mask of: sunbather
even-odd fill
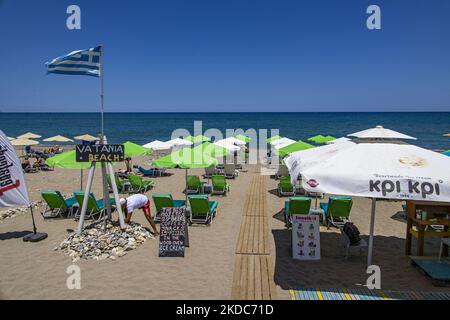
[[[28,156],[24,157],[21,163],[21,164],[23,171],[27,173],[27,172],[31,172],[33,169],[33,168],[29,160]]]
[[[50,171],[54,170],[47,165],[42,157],[37,157],[37,159],[35,163],[34,162],[34,167],[35,167],[41,170],[46,171]]]
[[[131,220],[132,214],[134,209],[142,209],[147,220],[150,224],[154,231],[154,235],[159,235],[154,221],[151,215],[150,208],[150,202],[146,195],[140,194],[135,194],[125,198],[120,199],[120,203],[123,211],[125,215],[125,223],[127,223]]]
[[[128,175],[128,173],[132,173],[133,172],[132,168],[133,168],[132,164],[132,160],[131,157],[126,157],[128,158],[125,158],[126,171],[125,171]]]

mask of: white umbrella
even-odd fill
[[[344,142],[351,141],[351,139],[344,137],[343,137],[333,140],[327,142],[326,144],[334,144]]]
[[[151,142],[144,145],[142,146],[146,148],[150,148],[153,150],[158,151],[163,150],[167,150],[171,149],[171,144],[159,140],[155,140]]]
[[[174,138],[176,139],[173,139],[165,142],[168,144],[172,147],[185,146],[191,146],[193,143],[190,141],[184,139],[178,138]]]
[[[88,134],[84,134],[84,135],[75,136],[74,139],[84,141],[90,142],[98,140],[98,138]]]
[[[222,140],[218,140],[221,141],[225,141],[225,142],[233,144],[239,146],[245,146],[246,144],[246,142],[242,140],[238,139],[234,137],[229,137]]]
[[[25,146],[38,145],[39,143],[39,142],[34,140],[23,138],[11,140],[11,144],[14,146]]]
[[[287,138],[283,138],[276,140],[270,143],[275,149],[279,149],[289,145],[297,142],[297,141]]]
[[[16,138],[19,139],[36,139],[41,138],[41,136],[37,134],[31,132],[27,132],[27,133],[21,135]]]
[[[450,158],[444,155],[412,145],[406,144],[382,143],[344,143],[348,146],[337,150],[334,154],[323,160],[301,170],[302,186],[308,191],[323,193],[364,197],[372,198],[372,205],[368,260],[368,265],[372,264],[373,237],[376,203],[377,198],[404,200],[412,200],[450,202]],[[344,142],[335,146],[342,146]]]
[[[224,140],[219,140],[215,142],[214,143],[214,144],[227,149],[231,151],[238,151],[242,148],[238,146],[233,144],[229,141],[226,139],[222,139]]]
[[[55,135],[57,136],[50,137],[43,140],[45,142],[73,142],[73,140],[60,135]]]
[[[6,138],[10,141],[14,140],[16,139],[12,137],[8,137]]]
[[[349,136],[354,137],[362,139],[402,139],[417,140],[417,138],[409,136],[393,130],[384,128],[381,126],[375,126],[377,127],[357,132],[350,134],[346,135]]]

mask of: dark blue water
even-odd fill
[[[345,136],[346,134],[380,125],[419,138],[414,143],[423,147],[434,149],[450,149],[450,138],[442,135],[450,132],[450,112],[442,113],[432,113],[424,112],[422,113],[109,113],[105,114],[105,132],[109,143],[120,143],[128,140],[141,144],[149,142],[156,139],[164,141],[170,139],[173,130],[177,128],[184,128],[193,132],[194,120],[203,120],[203,131],[212,128],[220,129],[225,135],[225,129],[279,129],[280,135],[299,140],[304,140],[316,134],[331,135],[338,137]],[[99,131],[100,116],[96,113],[0,113],[0,127],[7,135],[15,137],[27,131],[31,131],[40,134],[43,138],[59,134],[70,137],[86,133],[96,135]]]

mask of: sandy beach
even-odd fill
[[[38,230],[49,233],[48,239],[39,243],[24,243],[21,238],[23,231],[31,230],[31,220],[29,214],[22,214],[3,220],[0,224],[0,254],[3,262],[0,266],[0,299],[230,299],[236,246],[246,194],[253,176],[260,174],[257,165],[247,165],[236,180],[231,180],[231,192],[226,196],[211,196],[220,203],[218,214],[211,227],[196,225],[189,228],[190,247],[186,249],[186,258],[158,258],[158,238],[148,240],[141,246],[116,260],[88,261],[81,259],[75,263],[81,268],[81,290],[68,290],[66,286],[66,268],[72,264],[71,259],[60,251],[53,251],[67,235],[67,229],[76,229],[77,223],[72,219],[56,219],[44,221],[41,215],[42,206],[35,211]],[[302,287],[357,288],[365,284],[367,276],[365,272],[366,256],[354,254],[346,261],[339,250],[339,233],[337,229],[321,227],[321,261],[297,261],[291,258],[290,232],[284,226],[281,210],[286,199],[276,196],[277,180],[269,178],[268,183],[269,239],[272,248],[271,254],[275,268],[274,279],[278,292],[278,299],[290,299],[289,289]],[[409,259],[404,253],[406,223],[395,218],[401,209],[401,202],[383,201],[378,205],[375,233],[374,261],[382,268],[382,289],[389,290],[439,291],[450,292],[449,288],[435,288],[429,280],[410,264]],[[38,202],[41,190],[56,189],[67,195],[80,188],[80,170],[57,169],[52,172],[42,172],[25,175],[31,199]],[[184,170],[169,169],[170,176],[152,178],[156,183],[156,187],[146,194],[159,193],[171,193],[175,199],[184,199]],[[365,238],[369,231],[370,200],[355,197],[351,217]],[[425,254],[437,256],[438,242],[427,240]],[[141,211],[133,215],[133,220],[149,227]],[[98,198],[101,194],[101,184],[98,175],[94,185],[94,191]],[[148,165],[149,157],[134,158],[134,163]],[[189,173],[202,174],[204,169],[191,169]],[[121,168],[122,164],[118,164],[115,169]]]

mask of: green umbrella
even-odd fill
[[[312,148],[314,148],[314,146],[300,140],[300,141],[297,142],[286,146],[277,150],[275,150],[275,153],[281,155],[279,156],[284,157],[294,152],[295,152]]]
[[[251,138],[247,136],[240,134],[239,135],[235,135],[237,136],[233,137],[237,139],[245,142],[248,143],[251,141]]]
[[[326,144],[328,142],[336,139],[335,137],[328,135],[328,136],[318,135],[311,137],[306,140],[314,142],[317,144]]]
[[[150,148],[146,148],[134,143],[128,141],[124,143],[123,142],[124,148],[124,152],[126,157],[139,156],[147,155],[148,154],[152,153],[152,149]]]
[[[55,167],[69,169],[89,169],[91,165],[91,163],[87,162],[77,162],[76,159],[76,152],[75,150],[71,150],[54,156],[49,158],[45,160],[46,164],[52,167]],[[96,163],[97,167],[99,168],[101,167],[101,163]]]
[[[193,143],[203,142],[207,142],[211,140],[210,138],[203,135],[194,136],[196,137],[189,135],[191,136],[189,136],[185,138],[184,139],[189,141]]]
[[[225,156],[230,153],[230,150],[226,148],[220,146],[209,142],[204,142],[204,143],[198,146],[193,148],[194,152],[199,152],[203,154],[205,154],[211,157],[221,157]]]
[[[278,140],[282,138],[284,138],[278,135],[275,136],[273,136],[271,137],[266,139],[266,142],[269,143],[274,142],[272,141]]]

